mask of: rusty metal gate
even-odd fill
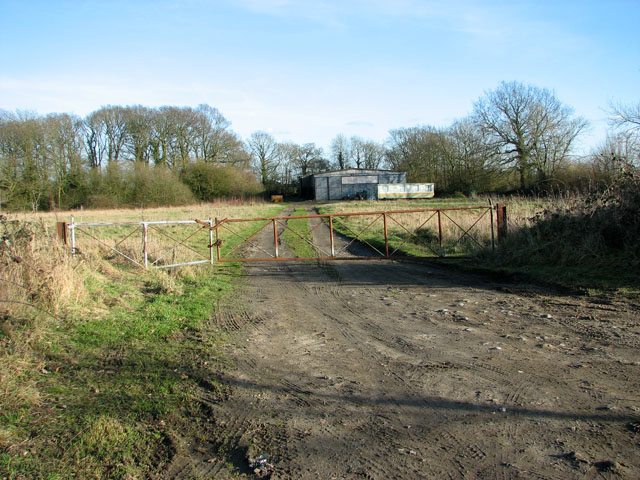
[[[213,225],[197,220],[204,227],[209,227],[215,234],[216,257],[219,262],[297,261],[368,260],[402,258],[460,256],[467,255],[477,248],[495,248],[496,240],[500,241],[506,233],[506,206],[502,204],[495,206],[475,206],[386,211],[339,213],[241,219],[216,219]],[[295,243],[305,243],[311,246],[316,254],[312,256],[298,256],[286,253],[295,250]],[[291,220],[308,220],[309,229],[301,232],[290,227]],[[282,237],[287,232],[294,237],[294,245],[285,245],[284,256]]]
[[[72,217],[70,223],[58,222],[58,233],[65,243],[70,244],[72,253],[78,252],[77,234],[84,236],[83,249],[89,240],[120,258],[143,268],[165,268],[219,262],[239,262],[321,260],[366,260],[427,257],[465,256],[477,249],[492,248],[506,235],[506,206],[502,204],[495,206],[479,206],[302,215],[298,216],[233,219],[119,222],[76,223]],[[307,244],[314,255],[293,255],[298,244]],[[301,230],[292,227],[292,222],[304,220],[306,227]],[[113,229],[110,233],[103,231]]]

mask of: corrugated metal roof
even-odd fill
[[[329,176],[352,175],[368,175],[380,173],[385,173],[402,174],[406,172],[396,172],[391,170],[373,169],[363,169],[349,168],[349,169],[329,171],[320,173],[312,174],[302,178]]]

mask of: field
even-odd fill
[[[640,466],[636,453],[640,424],[637,349],[640,345],[639,306],[634,298],[600,293],[588,296],[501,277],[474,274],[439,263],[353,262],[227,263],[167,270],[142,270],[86,235],[78,238],[81,254],[71,257],[52,235],[52,224],[69,216],[50,214],[26,224],[3,220],[3,305],[0,377],[0,477],[15,478],[496,478],[637,478]],[[259,205],[204,205],[192,208],[76,213],[76,222],[232,218],[353,211],[404,209],[408,202]],[[312,256],[311,246],[297,235],[308,236],[316,243],[326,225],[294,219],[279,230],[281,256]],[[545,205],[535,200],[511,205],[509,229],[528,223]],[[273,233],[265,228],[243,250],[243,256],[261,256],[273,246]],[[100,230],[108,244],[123,238],[119,230]],[[171,248],[175,241],[156,232],[157,248]],[[223,249],[232,249],[241,239],[227,234]],[[133,239],[128,253],[140,255],[140,239]],[[193,248],[207,247],[208,232],[199,237]],[[476,235],[487,245],[490,232],[481,227]],[[246,237],[257,231],[257,223],[237,232]],[[426,202],[424,207],[461,205]],[[420,226],[418,217],[405,224]]]

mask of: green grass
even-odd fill
[[[120,282],[113,283],[94,278],[89,280],[89,289],[97,301],[119,294],[129,294],[125,301],[114,306],[108,314],[74,318],[47,337],[52,346],[42,349],[47,374],[42,376],[39,387],[44,399],[37,408],[2,411],[2,423],[11,429],[13,437],[27,439],[19,449],[6,448],[0,456],[0,477],[17,478],[135,478],[148,477],[169,459],[169,439],[175,432],[172,417],[191,414],[196,421],[200,415],[192,402],[203,381],[212,389],[217,385],[215,369],[224,363],[220,351],[228,335],[214,328],[213,311],[217,301],[232,291],[239,267],[231,265],[223,267],[202,267],[191,275],[172,280],[180,295],[169,292],[157,293],[162,287],[154,271],[140,275],[123,273]]]
[[[28,405],[15,402],[0,409],[0,478],[31,478],[54,479],[81,478],[116,479],[153,477],[166,466],[175,448],[172,438],[205,435],[209,417],[199,400],[205,392],[208,398],[223,397],[226,389],[217,380],[226,363],[221,351],[230,334],[217,325],[215,309],[219,302],[235,304],[234,292],[242,280],[241,265],[236,263],[206,265],[175,270],[142,270],[130,264],[117,264],[86,256],[77,258],[79,262],[90,262],[82,280],[86,299],[50,322],[32,347],[42,369],[23,369],[24,381],[32,381],[38,393]],[[284,205],[263,207],[257,215],[277,214]],[[250,224],[241,233],[248,236],[255,227]],[[230,248],[236,240],[231,240],[222,248]]]
[[[317,254],[313,246],[309,244],[307,240],[311,241],[309,227],[309,219],[304,218],[302,219],[293,219],[287,220],[287,227],[282,234],[282,238],[287,246],[297,257],[306,258],[315,258]],[[291,216],[303,216],[308,214],[305,208],[296,208]]]

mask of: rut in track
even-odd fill
[[[640,367],[636,356],[640,333],[638,305],[614,301],[605,308],[588,297],[567,296],[522,285],[508,285],[434,265],[418,265],[386,261],[385,262],[267,263],[247,265],[248,282],[241,290],[242,301],[220,306],[219,325],[234,333],[226,354],[232,364],[218,379],[231,389],[228,400],[208,402],[215,438],[200,451],[184,447],[166,478],[254,478],[247,459],[266,453],[275,470],[267,475],[274,479],[359,478],[367,479],[450,478],[640,478],[639,434],[628,426],[640,420]]]

